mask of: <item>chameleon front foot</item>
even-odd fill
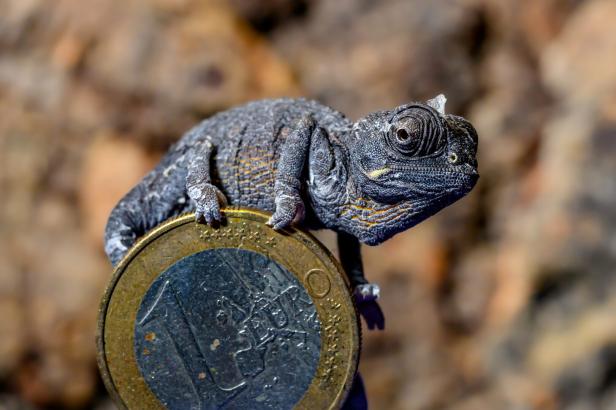
[[[266,224],[277,230],[283,229],[288,226],[293,222],[300,222],[303,220],[305,211],[304,205],[299,195],[289,195],[283,194],[276,198],[276,208],[274,213],[270,218]]]
[[[354,288],[353,295],[357,307],[367,326],[370,330],[377,329],[382,330],[384,329],[385,321],[384,315],[377,301],[380,295],[380,290],[379,285],[367,283],[358,285]]]
[[[219,223],[222,219],[221,207],[226,205],[227,201],[223,193],[215,186],[210,183],[188,188],[188,195],[195,203],[195,217],[197,222],[204,222],[210,225]]]

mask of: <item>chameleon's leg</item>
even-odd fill
[[[188,201],[183,183],[185,172],[180,171],[181,167],[169,167],[159,166],[151,172],[120,201],[112,211],[105,230],[105,251],[114,266],[120,261],[137,239],[149,230],[170,217],[178,214],[185,208]]]
[[[205,220],[206,223],[211,224],[221,221],[221,205],[226,205],[226,199],[224,195],[217,187],[212,184],[210,175],[211,159],[213,151],[213,145],[210,141],[204,140],[198,143],[200,145],[193,148],[188,159],[188,171],[186,179],[186,191],[188,195],[195,203],[195,216],[197,221]]]
[[[357,307],[360,313],[364,318],[369,329],[384,329],[384,316],[377,302],[380,290],[378,285],[370,283],[365,279],[361,254],[360,242],[356,237],[344,232],[338,232],[337,236],[340,261],[345,272],[350,282]]]
[[[289,225],[295,219],[302,219],[305,210],[303,202],[300,195],[301,185],[300,179],[304,168],[310,144],[310,139],[315,126],[313,118],[308,116],[299,121],[295,128],[287,138],[282,148],[275,180],[274,190],[275,198],[275,212],[267,223],[275,229],[281,229]]]
[[[355,237],[345,232],[337,232],[337,238],[340,261],[350,282],[352,288],[354,289],[359,285],[369,284],[365,278],[363,270],[363,265],[361,257],[360,241]]]

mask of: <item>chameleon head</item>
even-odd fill
[[[370,204],[362,217],[366,222],[367,229],[362,230],[359,239],[368,244],[377,244],[400,232],[413,226],[464,196],[473,188],[478,179],[476,155],[478,138],[474,128],[465,118],[444,114],[444,96],[440,95],[426,103],[413,103],[401,106],[389,111],[384,111],[371,114],[356,123],[354,130],[355,135],[349,148],[351,174],[362,197]]]

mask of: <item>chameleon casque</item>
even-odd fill
[[[464,196],[472,189],[478,178],[476,156],[478,136],[472,125],[462,117],[444,114],[445,97],[441,95],[425,103],[411,103],[389,110],[374,112],[353,123],[342,114],[317,102],[301,99],[280,99],[256,101],[214,115],[191,129],[169,150],[157,167],[126,195],[112,211],[105,231],[105,252],[115,266],[140,236],[167,219],[185,212],[194,211],[199,221],[214,225],[221,220],[221,207],[227,205],[250,207],[273,212],[269,224],[275,229],[281,229],[292,223],[301,223],[309,229],[329,228],[337,232],[341,263],[349,278],[359,310],[370,328],[383,328],[384,320],[376,301],[379,286],[369,284],[364,277],[360,252],[360,242],[376,245],[413,226]]]

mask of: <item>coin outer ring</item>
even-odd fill
[[[106,387],[117,406],[126,409],[143,408],[164,409],[139,372],[134,352],[134,322],[142,297],[155,279],[177,260],[203,250],[224,247],[238,247],[262,253],[289,269],[306,288],[315,305],[321,325],[321,348],[318,366],[313,380],[295,409],[340,408],[351,387],[358,363],[361,339],[359,321],[342,268],[334,256],[312,235],[297,228],[288,228],[278,232],[265,225],[270,215],[258,210],[229,208],[224,210],[226,223],[218,229],[195,223],[195,214],[188,214],[169,220],[150,231],[134,245],[116,267],[100,304],[96,339],[98,365]],[[173,240],[160,241],[161,237],[171,235]]]

